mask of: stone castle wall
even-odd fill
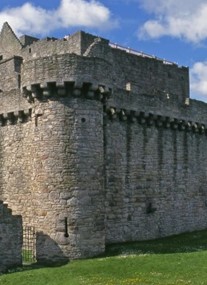
[[[133,111],[117,108],[115,113],[111,114],[116,108],[109,108],[108,113],[112,115],[107,117],[105,125],[106,165],[106,174],[107,234],[106,239],[108,243],[132,240],[152,239],[182,232],[205,228],[207,224],[206,191],[206,135],[204,129],[205,120],[199,119],[199,108],[197,108],[197,116],[193,117],[189,107],[183,107],[183,113],[178,113],[172,103],[171,110],[175,109],[173,114],[172,110],[167,113],[161,107],[147,112],[133,107]],[[200,121],[200,125],[194,123]]]
[[[105,251],[105,243],[150,239],[207,227],[206,158],[207,153],[206,144],[207,127],[206,104],[189,98],[189,84],[188,69],[171,63],[118,49],[109,44],[107,40],[80,32],[64,40],[46,39],[41,41],[29,37],[18,40],[6,24],[0,36],[0,54],[3,58],[0,64],[0,71],[4,79],[0,83],[1,88],[0,97],[1,102],[0,109],[0,198],[8,203],[15,213],[23,215],[23,223],[35,226],[37,231],[37,258],[39,262],[53,261],[92,256]],[[11,51],[4,53],[5,40],[16,43]],[[5,65],[6,74],[2,73]]]
[[[56,55],[30,60],[24,63],[22,67],[22,86],[31,87],[41,83],[41,87],[46,89],[54,86],[54,84],[58,86],[59,85],[64,87],[65,83],[75,82],[77,89],[81,87],[83,82],[90,84],[91,83],[98,85],[99,84],[107,85],[111,85],[111,81],[110,77],[111,73],[111,68],[110,64],[102,59],[97,58],[83,57],[73,54],[66,54],[62,55]]]
[[[14,216],[13,217],[12,212],[1,200],[0,202],[0,253],[1,251],[0,260],[0,272],[4,272],[10,268],[17,266],[21,266],[22,262],[21,252],[22,250],[22,220],[20,216]]]
[[[22,59],[18,57],[14,57],[0,61],[0,73],[1,79],[0,88],[1,92],[13,89],[15,89],[19,86],[20,87],[20,71]]]
[[[176,97],[177,102],[184,100],[184,98],[189,97],[189,86],[188,69],[185,67],[179,67],[175,64],[167,62],[163,60],[158,60],[152,57],[152,58],[141,56],[124,51],[119,49],[112,49],[113,59],[113,75],[115,79],[115,85],[117,88],[126,89],[127,82],[131,87],[131,91],[139,95],[146,94],[149,96],[158,96],[163,94],[163,96]]]

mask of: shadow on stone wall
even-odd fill
[[[0,272],[4,272],[11,268],[19,266],[23,265],[22,264],[22,256],[21,254],[23,237],[22,230],[22,217],[17,215],[13,215],[11,209],[8,208],[7,204],[3,204],[3,201],[0,200]]]
[[[47,235],[42,232],[37,232],[36,241],[36,254],[37,264],[40,265],[54,266],[63,265],[69,262],[69,259],[63,252],[60,248],[58,244]]]

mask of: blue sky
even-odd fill
[[[191,98],[202,100],[207,102],[207,0],[97,0],[50,0],[46,1],[38,0],[29,1],[17,0],[0,0],[0,26],[7,20],[17,35],[26,34],[32,35],[41,38],[47,36],[53,36],[61,38],[78,30],[83,30],[104,37],[115,43],[162,58],[172,61],[184,66],[189,66],[190,70],[191,88],[190,94]]]

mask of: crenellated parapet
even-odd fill
[[[112,88],[108,86],[101,84],[89,82],[77,81],[66,81],[62,82],[46,82],[37,84],[33,84],[28,86],[24,86],[22,89],[23,96],[30,102],[34,101],[35,98],[39,100],[46,100],[52,97],[55,98],[69,96],[76,97],[80,97],[93,100],[98,100],[104,102],[107,100],[112,92]]]
[[[154,127],[160,128],[176,130],[197,133],[202,135],[207,135],[207,128],[205,124],[199,122],[199,123],[194,121],[166,116],[149,112],[129,110],[116,108],[114,107],[107,107],[105,110],[105,115],[111,120],[129,121],[131,123],[138,123],[141,125],[145,125],[148,127],[156,126]]]
[[[31,107],[30,109],[22,110],[6,113],[0,114],[0,128],[1,126],[14,125],[19,123],[23,123],[28,122],[28,121],[31,117],[32,111]]]

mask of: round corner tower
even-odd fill
[[[65,39],[59,40],[53,38],[40,40],[27,36],[18,39],[7,23],[3,26],[0,36],[0,72],[2,76],[0,83],[0,97],[2,104],[0,108],[0,140],[1,169],[0,176],[0,197],[9,204],[15,213],[22,215],[24,225],[34,226],[37,232],[36,249],[37,261],[42,262],[66,261],[75,258],[82,258],[97,255],[105,250],[105,228],[104,155],[103,114],[104,104],[111,92],[110,63],[99,55],[90,57],[91,50],[102,51],[106,46],[106,40],[97,41],[96,37],[79,32]],[[97,44],[102,47],[97,49]],[[8,43],[10,48],[6,49]]]
[[[31,188],[32,209],[28,215],[31,224],[35,226],[38,232],[37,241],[37,260],[42,261],[49,260],[87,257],[97,255],[105,250],[105,219],[104,160],[103,108],[104,102],[112,91],[108,86],[108,74],[111,66],[103,59],[86,57],[73,54],[64,54],[62,55],[53,55],[43,58],[32,59],[24,62],[22,69],[22,88],[24,95],[31,103],[32,107],[30,140],[32,169],[30,190]],[[103,81],[103,73],[107,75]]]

